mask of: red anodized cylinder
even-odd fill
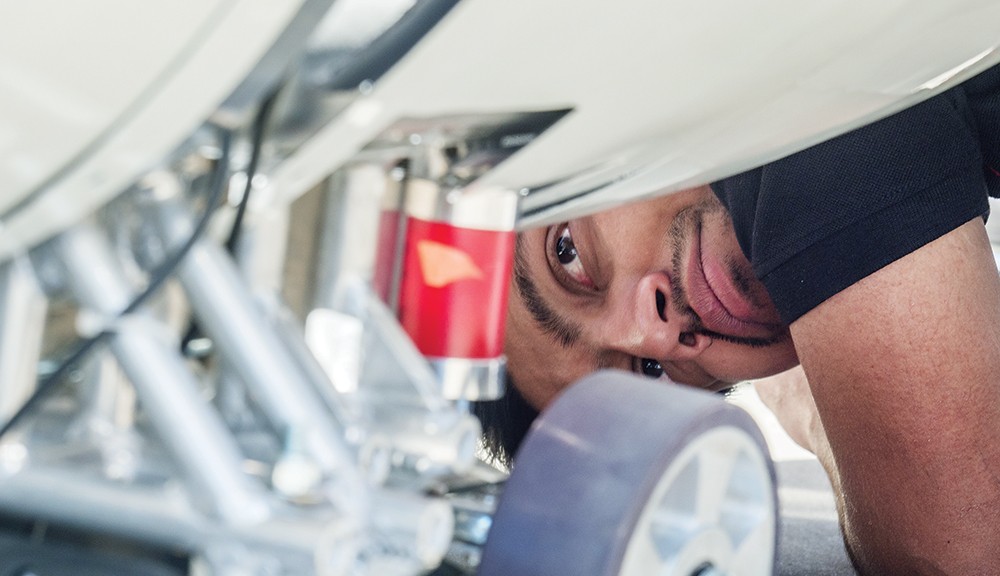
[[[430,180],[414,179],[407,182],[405,200],[390,201],[383,211],[374,280],[377,292],[394,308],[402,327],[429,363],[446,398],[457,400],[481,400],[498,398],[503,394],[506,361],[503,350],[509,287],[513,263],[518,197],[516,192],[503,188],[447,189]]]
[[[399,296],[399,320],[424,356],[472,359],[494,359],[502,355],[509,282],[513,259],[514,234],[513,230],[485,230],[468,228],[410,217],[406,226],[406,247]]]

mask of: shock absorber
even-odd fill
[[[381,235],[376,278],[377,287],[396,312],[403,327],[432,366],[446,397],[455,400],[484,400],[502,397],[505,369],[503,345],[509,282],[512,268],[518,196],[516,191],[494,187],[463,186],[454,184],[448,176],[446,155],[429,149],[429,159],[406,177],[397,199],[391,199],[382,220],[384,228]]]

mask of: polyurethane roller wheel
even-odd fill
[[[571,387],[538,418],[517,456],[512,474],[503,491],[479,569],[478,576],[704,576],[719,574],[749,576],[773,574],[777,551],[777,508],[774,468],[759,430],[748,414],[711,393],[646,380],[624,372],[608,371],[591,375]]]

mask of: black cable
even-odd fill
[[[221,153],[214,170],[208,199],[203,215],[185,243],[168,257],[154,270],[146,287],[118,316],[119,318],[134,312],[168,280],[182,261],[205,232],[215,208],[219,203],[229,177],[230,157],[232,136],[229,130],[220,129],[219,133]],[[70,370],[98,344],[103,342],[114,333],[106,329],[84,341],[70,356],[63,360],[57,369],[40,382],[32,394],[10,418],[0,428],[0,439],[5,435],[30,412],[36,405],[49,396],[59,383],[69,374]]]
[[[248,205],[252,189],[252,182],[257,171],[267,124],[278,93],[274,91],[263,100],[257,112],[254,122],[251,139],[251,154],[246,171],[246,180],[243,191],[231,229],[225,244],[225,248],[230,255],[235,256],[238,246],[243,227],[243,222]],[[198,323],[193,318],[181,339],[181,351],[186,351],[190,343],[203,335]]]
[[[234,255],[237,248],[242,230],[242,226],[249,201],[253,179],[257,172],[267,122],[277,96],[277,90],[263,100],[257,112],[253,127],[251,155],[246,171],[246,180],[242,197],[237,207],[237,212],[227,240],[225,244],[227,251]]]

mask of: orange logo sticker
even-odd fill
[[[417,253],[424,281],[429,286],[437,288],[462,280],[483,278],[483,274],[466,252],[444,244],[427,240],[417,242]]]

